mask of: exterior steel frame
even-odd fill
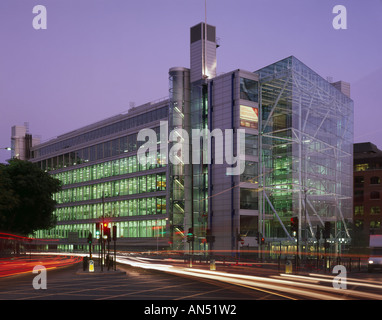
[[[353,101],[343,94],[293,56],[257,71],[260,76],[261,115],[260,119],[262,155],[260,169],[263,197],[260,217],[260,230],[271,242],[290,241],[291,237],[288,228],[289,218],[297,215],[299,223],[297,238],[306,242],[317,241],[314,229],[319,225],[323,227],[326,221],[332,222],[331,242],[337,244],[350,241],[350,233],[347,225],[352,216],[351,200],[352,190]],[[277,158],[289,159],[291,166],[287,183],[277,179]],[[285,212],[278,211],[275,205],[283,191],[289,192],[288,201],[292,202],[291,208]],[[284,240],[270,230],[268,221],[273,220],[271,211],[276,217],[285,233]],[[277,152],[281,149],[287,150],[283,155]],[[334,246],[336,253],[340,246]]]

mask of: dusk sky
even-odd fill
[[[59,135],[128,110],[130,103],[134,102],[136,106],[168,96],[168,69],[175,66],[189,67],[189,28],[205,20],[205,0],[0,0],[0,148],[10,146],[11,127],[28,121],[30,133],[40,136],[45,141]],[[379,95],[382,91],[382,0],[207,0],[207,23],[216,26],[221,45],[217,50],[217,74],[239,69],[254,71],[291,55],[296,57],[324,78],[332,77],[333,81],[343,80],[351,83],[351,97],[354,101],[354,142],[372,142],[382,149],[382,100]],[[334,5],[344,5],[347,10],[347,30],[334,30],[332,23],[336,15],[332,13]],[[32,25],[33,18],[37,15],[31,12],[36,5],[44,5],[47,10],[47,30],[35,30]],[[0,163],[10,158],[10,151],[0,150]]]

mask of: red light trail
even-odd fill
[[[27,273],[31,273],[34,267],[38,265],[44,266],[47,270],[62,267],[68,266],[82,261],[82,257],[76,256],[77,257],[69,256],[48,256],[46,257],[32,258],[28,257],[16,258],[6,258],[0,259],[0,278],[15,275]]]
[[[0,232],[0,239],[12,240],[25,241],[31,241],[35,240],[42,241],[59,241],[59,239],[44,239],[34,238],[12,234],[8,233]]]

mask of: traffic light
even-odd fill
[[[87,239],[87,240],[89,244],[92,244],[93,236],[92,238],[92,234],[90,231]]]
[[[108,240],[109,242],[110,240],[111,235],[110,232],[110,228],[108,227],[108,223],[103,223],[103,234],[104,238]]]
[[[98,221],[96,224],[96,229],[95,236],[96,234],[96,239],[100,239],[100,224]]]
[[[321,226],[317,225],[316,234],[316,238],[318,241],[321,237],[320,227]]]
[[[297,233],[298,231],[298,217],[292,217],[291,220],[291,231]]]
[[[193,228],[189,228],[187,235],[187,242],[191,242],[194,241],[194,237]]]
[[[330,238],[330,230],[331,226],[329,221],[327,221],[326,223],[325,221],[324,227],[323,238],[327,239]]]
[[[113,227],[113,241],[116,241],[117,239],[117,227],[115,224]]]
[[[256,240],[258,244],[263,244],[265,243],[265,239],[260,232],[257,232],[256,235]]]

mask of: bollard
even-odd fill
[[[215,271],[216,270],[216,266],[215,261],[216,260],[212,259],[210,261],[210,270]]]
[[[88,257],[84,257],[83,260],[83,271],[87,271],[86,270],[88,266]]]
[[[287,260],[285,264],[285,273],[287,274],[291,274],[292,272],[292,264],[290,260]]]
[[[94,272],[94,262],[95,261],[91,260],[89,262],[89,272]]]

